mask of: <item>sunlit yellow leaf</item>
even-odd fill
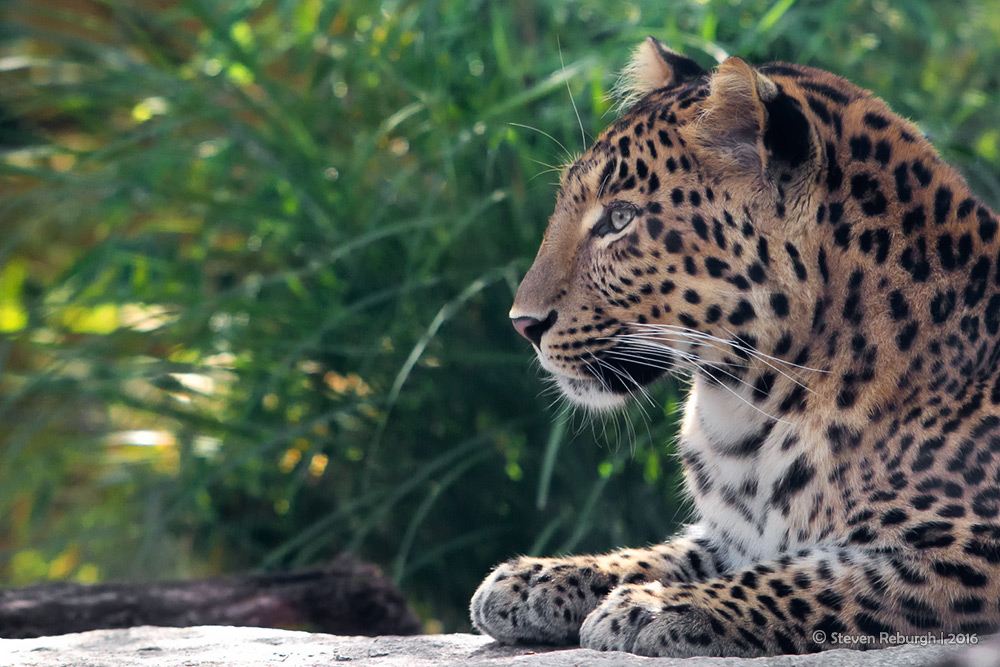
[[[163,115],[167,113],[168,109],[168,103],[163,97],[149,97],[139,102],[132,110],[132,117],[135,122],[140,123],[146,122],[156,115]]]
[[[93,307],[69,306],[62,313],[61,322],[68,329],[76,333],[108,334],[116,330],[120,325],[118,307],[114,304],[105,304]]]
[[[995,129],[990,129],[983,133],[976,142],[976,152],[984,158],[991,161],[995,161],[1000,155],[1000,132]]]
[[[304,35],[310,34],[316,31],[318,19],[323,6],[320,0],[304,0],[296,4],[293,14],[296,30],[299,34]]]
[[[93,584],[100,581],[100,573],[99,569],[95,564],[89,563],[85,563],[80,566],[72,578],[76,582],[84,584]]]
[[[77,566],[79,562],[79,545],[73,545],[64,551],[49,564],[47,575],[49,579],[58,580],[66,578]]]
[[[238,21],[231,26],[230,31],[230,35],[234,42],[244,47],[248,47],[252,45],[253,39],[253,33],[249,24],[244,21]]]
[[[0,301],[18,301],[27,275],[27,262],[19,258],[14,258],[7,261],[0,273]]]
[[[312,477],[317,478],[323,475],[327,466],[329,461],[327,456],[323,454],[317,454],[312,457],[309,466],[309,472]]]
[[[292,471],[297,465],[301,459],[302,453],[297,449],[287,449],[279,462],[279,469],[286,474]]]
[[[14,585],[23,585],[29,583],[34,583],[46,577],[49,569],[48,561],[40,550],[34,549],[27,549],[17,552],[11,557],[9,567],[11,574],[10,583]]]
[[[235,83],[241,86],[246,86],[252,84],[254,81],[254,76],[252,71],[241,63],[233,63],[226,68],[227,76]]]
[[[4,302],[0,301],[0,333],[10,333],[22,330],[27,325],[28,319],[27,312],[16,303]]]

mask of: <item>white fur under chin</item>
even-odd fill
[[[563,394],[573,402],[598,411],[609,411],[624,406],[628,397],[610,392],[603,388],[597,381],[576,379],[555,374],[556,381]]]

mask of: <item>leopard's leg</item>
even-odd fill
[[[562,645],[577,645],[581,622],[616,586],[626,583],[649,582],[694,582],[722,574],[722,564],[718,553],[709,541],[698,537],[688,536],[646,549],[627,549],[604,555],[557,558],[519,558],[500,565],[479,586],[471,601],[471,617],[476,628],[500,641],[508,643],[540,643]]]
[[[898,552],[816,548],[693,584],[645,584],[620,586],[586,618],[581,630],[581,645],[600,650],[620,650],[652,656],[757,656],[809,652],[830,648],[870,648],[881,645],[887,636],[922,636],[930,632],[987,632],[998,625],[997,599],[1000,588],[988,563],[962,563],[944,556],[931,558],[914,551]]]

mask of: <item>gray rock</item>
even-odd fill
[[[947,657],[962,653],[963,647],[939,645],[923,646],[911,645],[866,652],[843,649],[805,656],[785,656],[748,660],[733,658],[701,658],[691,659],[645,658],[623,653],[604,653],[583,649],[556,650],[540,647],[513,647],[496,644],[487,637],[465,634],[406,637],[349,637],[259,628],[207,626],[186,628],[143,627],[107,630],[29,639],[0,639],[0,665],[11,667],[210,667],[228,665],[253,666],[316,667],[347,663],[357,667],[426,667],[441,665],[464,665],[474,667],[553,667],[621,665],[639,667],[718,667],[742,665],[757,667],[903,667],[935,664]]]

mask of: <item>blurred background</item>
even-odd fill
[[[507,312],[553,207],[560,168],[615,119],[609,91],[632,49],[650,33],[709,67],[730,53],[758,62],[782,59],[829,69],[873,90],[919,125],[989,204],[1000,204],[1000,4],[995,0],[674,0],[667,2],[512,0],[395,1],[333,0],[0,0],[0,588],[60,580],[92,582],[178,578],[304,567],[349,551],[377,564],[398,582],[430,631],[468,630],[467,599],[491,566],[517,554],[551,555],[657,542],[676,529],[688,514],[671,448],[683,384],[671,381],[625,415],[596,418],[568,410],[543,380],[528,344],[508,325]]]

